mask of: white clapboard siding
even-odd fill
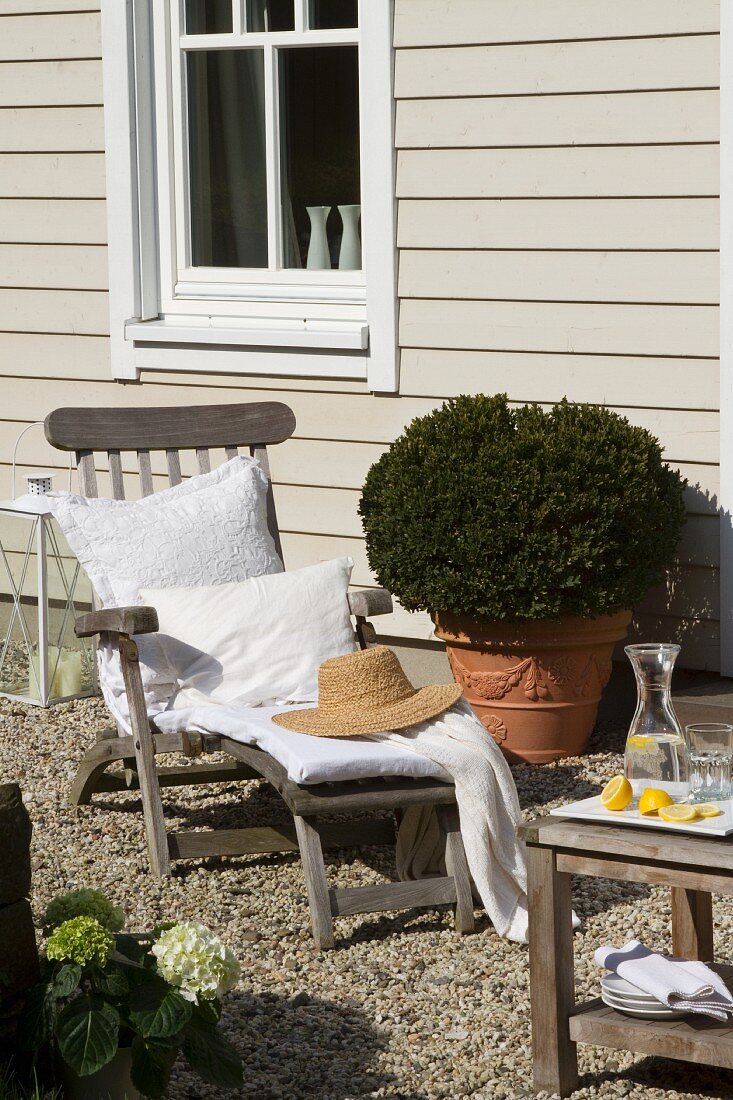
[[[100,11],[100,0],[3,0],[2,13],[8,15],[12,14],[29,15],[63,12],[77,12]]]
[[[709,306],[675,306],[571,303],[453,301],[422,299],[404,299],[400,310],[400,343],[404,347],[449,348],[667,356],[718,356],[717,308]]]
[[[0,244],[0,286],[53,289],[78,289],[107,290],[108,284],[107,247],[102,245],[14,244]]]
[[[682,476],[688,479],[688,486],[685,492],[686,507],[689,514],[706,514],[717,518],[719,513],[720,477],[719,465],[679,463],[675,464]]]
[[[718,623],[710,620],[696,620],[644,614],[638,614],[627,641],[675,641],[683,647],[678,662],[679,667],[706,670],[718,670],[720,666],[720,632]],[[617,655],[621,660],[621,652]]]
[[[399,205],[398,243],[401,248],[549,249],[718,250],[720,237],[719,202],[717,198],[561,199],[403,199]]]
[[[18,107],[29,106],[102,105],[102,68],[101,61],[94,59],[39,62],[7,62],[0,65],[0,106]]]
[[[108,338],[81,335],[16,332],[0,331],[0,363],[4,372],[20,375],[23,371],[35,377],[105,379],[111,376],[109,342]],[[5,415],[16,416],[15,401],[13,396],[13,408],[4,410]]]
[[[464,393],[488,393],[505,392],[514,401],[554,402],[566,397],[573,401],[632,406],[644,403],[640,394],[663,394],[665,407],[717,410],[719,406],[719,365],[716,359],[610,357],[606,355],[556,354],[418,349],[405,347],[401,356],[401,393],[406,396],[427,397],[452,397]]]
[[[0,241],[11,243],[74,244],[105,244],[107,239],[106,214],[106,202],[102,199],[0,199]]]
[[[713,252],[612,252],[447,250],[403,250],[400,255],[399,292],[405,298],[490,299],[537,301],[673,303],[716,304],[719,300],[719,257]]]
[[[79,154],[75,153],[63,153],[15,154],[1,153],[0,158],[0,197],[7,198],[21,197],[34,198],[105,198],[104,154],[100,153]]]
[[[59,152],[63,151],[76,152],[104,151],[103,111],[100,107],[42,107],[38,108],[0,108],[0,152]]]
[[[665,38],[637,38],[623,40],[480,46],[455,48],[397,50],[395,64],[395,89],[397,99],[469,96],[561,94],[595,92],[690,89],[717,87],[719,80],[719,45],[717,34]]]
[[[36,14],[32,19],[27,15],[4,15],[0,20],[0,61],[41,61],[72,58],[97,58],[101,57],[100,16],[94,12],[64,12],[52,14]]]
[[[83,335],[107,335],[109,330],[108,293],[97,291],[37,290],[29,289],[0,289],[0,331],[76,333]]]
[[[395,46],[400,47],[435,46],[512,42],[525,42],[612,38],[715,32],[719,29],[719,0],[596,0],[456,0],[395,0]]]
[[[396,143],[398,148],[439,148],[632,144],[718,141],[720,128],[719,115],[720,96],[716,90],[687,91],[623,93],[407,100],[398,101],[396,119]]]
[[[253,400],[282,400],[293,409],[297,422],[295,436],[301,438],[391,443],[414,417],[424,415],[441,404],[440,399],[403,398],[398,400],[376,396],[338,393],[257,389],[248,398],[248,390],[211,386],[201,377],[198,385],[182,385],[180,378],[168,384],[149,383],[142,386],[121,386],[112,382],[30,377],[26,367],[18,379],[0,376],[0,390],[6,386],[13,394],[14,418],[22,422],[40,419],[53,409],[62,405],[115,406],[143,407],[155,405],[176,407]],[[713,412],[668,409],[616,407],[616,411],[655,434],[670,461],[712,463],[718,460],[718,415]]]
[[[716,145],[682,146],[452,150],[405,150],[398,153],[397,191],[400,198],[534,198],[571,197],[716,196],[718,192],[719,153]]]
[[[693,619],[719,620],[720,591],[719,586],[719,570],[694,566],[677,566],[671,572],[666,582],[649,590],[646,594],[638,609],[641,613],[678,616]]]

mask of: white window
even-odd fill
[[[391,0],[106,0],[102,6],[113,374],[134,379],[143,370],[187,370],[365,379],[372,390],[397,390]]]

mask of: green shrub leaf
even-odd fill
[[[113,1006],[96,996],[82,996],[70,1003],[59,1016],[56,1032],[60,1052],[65,1062],[72,1067],[79,1076],[89,1076],[111,1061],[117,1051],[120,1017]]]
[[[156,1098],[163,1096],[166,1090],[172,1068],[178,1053],[177,1044],[166,1044],[135,1036],[132,1043],[132,1080],[137,1089],[147,1097]]]
[[[243,1086],[243,1071],[242,1060],[233,1046],[216,1028],[197,1019],[192,1019],[183,1032],[182,1050],[191,1067],[205,1081],[221,1088],[233,1089]]]
[[[192,1005],[178,991],[163,983],[156,983],[137,988],[130,997],[130,1020],[144,1037],[157,1038],[169,1038],[179,1033],[192,1017]]]

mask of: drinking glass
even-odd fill
[[[721,723],[699,723],[686,726],[685,732],[687,741],[690,772],[690,802],[718,801],[731,797],[731,766],[733,759],[733,725]]]

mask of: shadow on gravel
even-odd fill
[[[684,1095],[711,1100],[729,1100],[733,1093],[733,1071],[669,1060],[656,1057],[645,1057],[623,1072],[610,1072],[582,1075],[580,1082],[581,1089],[595,1090],[605,1083],[626,1086],[626,1091],[619,1093],[626,1096],[629,1085],[640,1085],[651,1090],[665,1089],[670,1091],[671,1095]]]
[[[394,1076],[376,1068],[376,1056],[387,1047],[387,1040],[380,1037],[362,1010],[355,1004],[346,1005],[309,997],[304,991],[289,999],[273,994],[228,994],[225,1003],[224,1028],[243,1056],[245,1087],[235,1095],[266,1100],[348,1100],[369,1096],[378,1090],[397,1084]],[[177,1100],[198,1095],[187,1091],[185,1080],[179,1080],[178,1087],[170,1093]],[[424,1093],[412,1093],[404,1100],[426,1100]]]

